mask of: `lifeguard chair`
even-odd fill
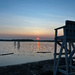
[[[71,21],[67,20],[65,23],[65,26],[60,27],[55,29],[55,44],[54,57],[54,73],[53,71],[54,75],[59,75],[57,73],[59,72],[66,75],[75,75],[75,69],[74,62],[73,63],[74,59],[75,54],[74,56],[75,50],[75,43],[74,45],[75,39],[75,21]],[[63,29],[63,36],[58,36],[58,34],[57,36],[58,32],[59,29]],[[61,47],[59,52],[57,54],[57,45],[59,45]]]

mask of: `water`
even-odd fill
[[[6,55],[0,56],[0,66],[4,66],[11,65],[21,64],[25,63],[38,61],[42,60],[53,59],[54,47],[54,43],[52,42],[0,42],[0,54],[15,53],[11,55]],[[52,52],[50,53],[36,53],[38,52]]]

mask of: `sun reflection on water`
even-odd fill
[[[37,49],[39,52],[39,42],[37,42]]]

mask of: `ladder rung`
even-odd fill
[[[66,65],[63,65],[59,66],[59,68],[63,68],[67,66]]]
[[[75,69],[75,66],[72,66],[70,65],[71,68]]]
[[[75,59],[75,57],[71,57],[74,59]]]
[[[69,75],[75,75],[75,72],[71,72],[73,73],[69,73]]]
[[[56,53],[56,55],[59,55],[61,53]],[[62,53],[62,55],[65,55],[65,53]],[[69,54],[68,52],[67,54]],[[55,53],[54,54],[55,56]]]
[[[64,74],[66,74],[66,71],[61,69],[58,69],[58,71]]]

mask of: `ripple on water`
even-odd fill
[[[14,55],[5,56],[1,57],[0,58],[1,62],[0,60],[0,64],[3,64],[1,63],[2,61],[8,63],[6,64],[10,64],[13,63],[11,64],[15,63],[13,64],[18,63],[31,61],[32,62],[33,61],[37,61],[42,60],[49,59],[53,58],[53,55],[52,54],[54,50],[54,43],[48,42],[38,42],[40,43],[34,42],[20,42],[20,48],[18,48],[18,46],[17,42],[15,47],[14,42],[0,42],[0,53],[12,53],[13,51]],[[36,53],[39,52],[51,52],[51,54],[49,53]]]

